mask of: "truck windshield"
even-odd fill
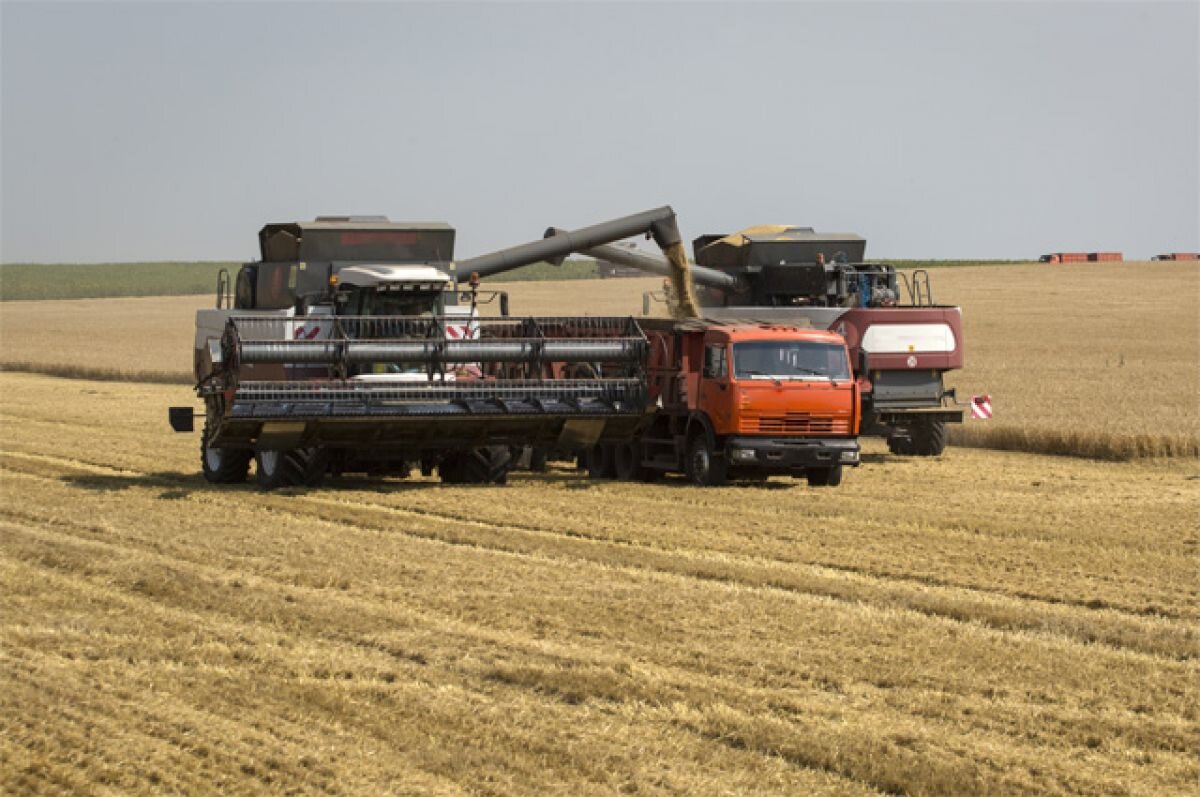
[[[836,344],[792,341],[758,341],[735,343],[733,347],[733,364],[736,379],[790,379],[821,378],[833,380],[845,380],[850,378],[848,358],[844,347]]]

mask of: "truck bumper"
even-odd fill
[[[860,461],[860,449],[856,439],[828,439],[814,438],[792,439],[745,437],[732,437],[725,440],[725,456],[730,465],[737,468],[762,469],[784,471],[815,467],[827,467],[839,464],[849,467],[857,466]]]

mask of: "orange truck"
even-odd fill
[[[730,479],[760,479],[775,473],[805,478],[812,486],[835,486],[841,483],[844,468],[859,465],[858,435],[861,418],[861,393],[844,339],[836,333],[790,324],[733,321],[640,319],[649,345],[645,373],[651,414],[633,441],[595,445],[587,454],[588,469],[593,477],[653,480],[666,472],[683,472],[697,485],[719,485]],[[868,373],[866,363],[860,363],[859,373]]]

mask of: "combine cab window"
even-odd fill
[[[384,291],[368,290],[353,290],[343,314],[367,316],[417,316],[442,315],[444,307],[444,299],[442,291]]]
[[[849,361],[844,347],[833,344],[802,342],[763,341],[735,343],[733,349],[734,370],[736,379],[752,380],[756,378],[789,379],[822,378],[834,380],[846,380],[850,378]]]

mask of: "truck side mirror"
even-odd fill
[[[858,374],[861,376],[866,376],[869,372],[869,353],[864,349],[860,348],[858,352]]]

